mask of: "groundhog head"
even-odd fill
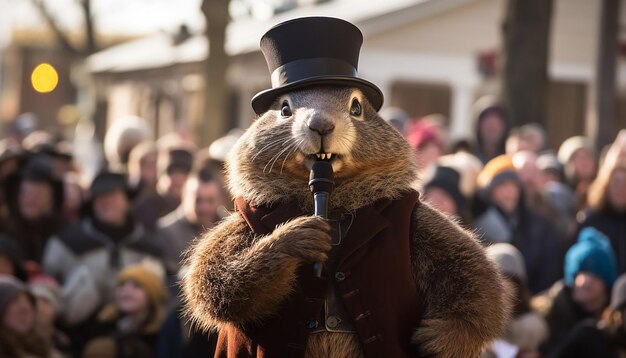
[[[416,170],[411,150],[401,135],[377,115],[383,101],[382,93],[375,85],[357,76],[358,57],[363,38],[359,29],[351,23],[336,18],[312,17],[297,19],[283,23],[269,30],[261,39],[261,46],[271,74],[272,88],[258,93],[252,100],[252,106],[259,116],[233,149],[227,168],[230,189],[235,196],[240,196],[254,204],[270,204],[287,200],[296,200],[303,209],[309,209],[312,203],[308,185],[309,173],[314,160],[326,160],[332,164],[336,186],[329,205],[353,209],[369,204],[382,197],[393,198],[412,187],[416,179]]]

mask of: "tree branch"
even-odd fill
[[[32,2],[39,11],[55,34],[63,49],[73,55],[80,53],[70,42],[67,36],[61,30],[52,15],[48,10],[42,0],[31,0]]]

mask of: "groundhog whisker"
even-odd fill
[[[301,139],[298,143],[294,143],[293,148],[293,150],[288,152],[288,153],[285,157],[281,166],[280,174],[282,174],[284,166],[288,157],[292,154],[296,154],[295,153],[305,140],[303,139]]]
[[[289,149],[289,147],[285,148],[284,147],[281,151],[274,155],[269,159],[267,163],[264,167],[263,172],[265,173],[266,168],[267,170],[267,166],[271,164],[269,172],[271,173],[271,170],[273,166],[273,161],[275,164],[275,162],[282,153],[287,149]],[[295,138],[290,138],[286,141],[284,142],[288,143],[291,141],[295,141]]]
[[[290,150],[291,146],[291,144],[281,150],[278,154],[273,157],[273,161],[270,167],[269,172],[270,174],[274,165],[278,159],[279,159],[280,155],[289,150]],[[270,161],[272,161],[271,159]]]
[[[261,154],[266,150],[272,147],[274,147],[282,143],[283,145],[285,142],[285,137],[287,136],[282,136],[266,145],[262,148],[253,156],[251,160],[253,161]],[[287,142],[288,141],[292,138],[287,138]]]

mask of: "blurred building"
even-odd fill
[[[402,107],[412,116],[421,116],[435,112],[448,116],[452,137],[469,136],[472,130],[471,105],[482,94],[498,92],[497,68],[505,0],[394,0],[363,2],[359,0],[334,0],[289,8],[265,19],[237,18],[228,26],[226,49],[232,60],[227,76],[231,87],[229,127],[246,126],[255,117],[248,102],[256,92],[270,86],[267,68],[258,47],[260,36],[272,26],[289,18],[317,15],[345,18],[360,27],[365,36],[359,69],[361,75],[381,87],[386,97],[386,104]],[[174,35],[159,34],[107,49],[90,57],[88,65],[95,78],[99,96],[99,107],[105,108],[108,122],[127,114],[139,115],[151,121],[158,135],[202,117],[202,66],[207,55],[207,43],[204,37],[183,32]],[[597,50],[600,0],[555,0],[551,37],[549,75],[551,80],[548,103],[548,130],[551,145],[559,144],[566,137],[583,132],[588,92],[594,77],[594,63]],[[626,127],[626,71],[624,59],[620,58],[618,71],[619,107],[616,128]],[[621,23],[626,25],[626,9],[622,6]]]

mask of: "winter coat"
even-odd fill
[[[92,219],[87,218],[78,223],[71,226],[60,234],[51,238],[46,246],[43,262],[43,268],[45,272],[57,278],[62,284],[62,299],[66,309],[62,309],[61,316],[67,325],[73,326],[84,321],[96,312],[99,308],[113,300],[116,284],[116,275],[120,269],[130,264],[137,263],[146,258],[160,260],[161,254],[161,249],[155,239],[147,235],[140,225],[131,223],[126,234],[113,238],[108,236],[96,228]]]
[[[543,315],[549,327],[550,335],[547,341],[542,345],[541,350],[546,353],[551,352],[569,333],[577,324],[586,319],[595,319],[591,313],[586,312],[577,304],[573,301],[572,296],[571,289],[565,285],[563,281],[557,281],[550,289],[533,299],[532,306]]]
[[[141,223],[145,229],[151,232],[155,231],[157,227],[157,223],[159,219],[174,211],[180,204],[180,199],[179,199],[155,192],[138,199],[135,203],[133,209],[133,215],[139,223]]]
[[[492,204],[474,223],[478,233],[483,235],[483,242],[487,244],[493,243],[504,242],[514,245],[523,255],[527,271],[528,286],[532,293],[538,293],[548,288],[562,277],[563,265],[563,251],[562,242],[558,237],[553,225],[542,216],[521,206],[515,215],[509,216]]]
[[[411,192],[396,200],[381,200],[374,205],[358,209],[346,235],[328,263],[329,270],[319,278],[313,275],[311,267],[301,266],[297,273],[297,287],[287,300],[279,305],[277,314],[260,324],[239,327],[229,323],[221,328],[217,345],[216,357],[304,357],[308,337],[318,330],[336,330],[342,319],[351,321],[362,345],[363,354],[368,357],[407,357],[416,355],[415,348],[410,345],[413,330],[420,324],[424,306],[424,297],[415,285],[410,259],[411,225],[413,209],[419,204],[417,193]],[[256,235],[267,235],[279,224],[298,215],[298,211],[279,205],[274,208],[252,207],[240,199],[236,201],[238,210]],[[338,308],[324,300],[332,285],[341,299],[346,315],[337,314],[330,309],[326,318],[323,309],[325,302],[329,307]]]
[[[203,333],[197,329],[185,324],[181,316],[179,308],[172,310],[167,316],[160,332],[155,353],[155,358],[205,358],[214,356],[217,339],[217,332]]]
[[[571,332],[554,351],[549,357],[552,358],[594,358],[598,357],[607,358],[617,358],[626,357],[626,337],[623,333],[615,336],[611,336],[604,330],[599,328],[597,323],[593,320],[586,320],[577,325]]]
[[[189,243],[201,233],[201,226],[190,223],[185,217],[181,207],[157,221],[158,222],[156,234],[163,249],[164,260],[167,269],[169,273],[175,274],[180,267],[181,255],[187,248]]]
[[[626,273],[626,213],[619,213],[609,208],[606,208],[601,211],[591,211],[587,217],[581,225],[580,229],[590,226],[595,228],[607,236],[610,240],[611,244],[616,256],[618,269],[618,274]]]

